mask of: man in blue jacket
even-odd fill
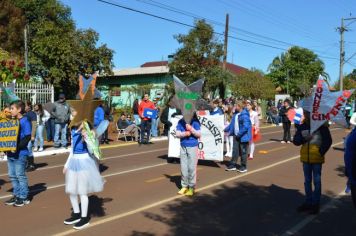
[[[249,113],[242,102],[238,102],[236,105],[236,112],[233,117],[230,124],[226,127],[224,131],[228,132],[229,136],[234,136],[233,143],[233,149],[232,158],[229,164],[225,171],[233,171],[237,170],[241,173],[247,172],[247,155],[249,143],[251,139],[252,135],[252,127]],[[241,165],[238,167],[237,162],[239,156],[241,156]]]
[[[344,155],[346,171],[346,175],[348,178],[348,182],[350,185],[351,189],[351,193],[354,206],[356,209],[356,128],[354,128],[348,136],[346,140],[345,151]],[[351,119],[355,121],[351,121],[351,124],[356,125],[356,115],[353,115]]]

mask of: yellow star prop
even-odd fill
[[[94,95],[92,90],[90,87],[85,94],[83,100],[69,100],[67,101],[71,108],[75,110],[77,114],[74,117],[70,124],[70,126],[71,126],[80,122],[84,120],[90,121],[92,125],[93,123],[94,113],[95,109],[103,102],[100,100],[93,100]]]

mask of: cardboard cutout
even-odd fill
[[[93,96],[93,98],[101,98],[101,94],[99,90],[97,90],[96,85],[97,74],[96,73],[92,75],[90,75],[87,79],[85,76],[81,75],[79,75],[79,92],[77,98],[83,100],[85,95],[91,86],[91,88]]]
[[[178,78],[175,76],[173,76],[174,80],[175,90],[175,97],[174,95],[172,103],[173,101],[174,106],[182,111],[183,117],[186,123],[190,124],[193,117],[196,111],[196,108],[197,102],[200,98],[201,97],[202,87],[204,83],[204,79],[199,79],[199,80],[187,86]]]
[[[70,126],[71,126],[85,120],[87,120],[91,122],[91,124],[93,124],[94,114],[95,109],[103,102],[100,100],[93,100],[94,96],[93,91],[90,86],[82,100],[68,100],[67,102],[71,107],[72,109],[76,111],[77,114],[73,117],[73,119],[70,124]]]
[[[327,121],[332,121],[346,127],[346,121],[344,115],[340,111],[342,107],[346,104],[346,102],[350,97],[354,91],[354,89],[350,90],[331,92],[330,91],[327,84],[324,79],[320,76],[317,82],[316,86],[313,90],[312,95],[301,101],[300,105],[304,108],[303,109],[310,112],[311,132],[315,131],[322,125]]]

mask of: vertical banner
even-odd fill
[[[16,151],[17,146],[17,142],[19,127],[19,120],[15,119],[1,119],[0,122],[0,150],[1,152],[8,151]]]
[[[204,160],[223,161],[224,135],[224,118],[222,115],[216,116],[205,115],[203,116],[198,116],[199,121],[201,125],[201,138],[199,139],[198,152],[198,159]],[[180,118],[171,118],[172,126],[170,130],[169,138],[169,142],[168,157],[174,157],[178,158],[180,155],[180,139],[176,137],[176,127],[178,122]]]

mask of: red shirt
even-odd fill
[[[144,109],[147,108],[151,109],[155,109],[155,107],[154,103],[148,100],[146,101],[142,100],[139,106],[138,113],[139,111],[139,117],[140,115],[141,119],[145,120],[149,120],[148,118],[144,118],[143,115]]]

